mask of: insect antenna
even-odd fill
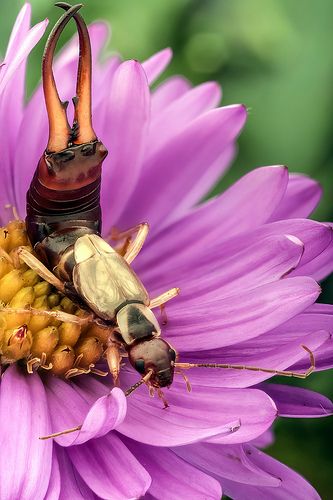
[[[91,48],[89,35],[87,27],[81,15],[76,12],[72,14],[77,26],[79,37],[79,45],[80,49],[77,78],[76,95],[73,99],[73,103],[75,108],[74,121],[72,129],[72,139],[74,144],[82,144],[96,140],[96,135],[93,129],[92,124],[91,99],[91,81],[92,71]],[[66,10],[68,12],[72,9],[70,4],[63,2],[57,2],[55,5]]]
[[[315,360],[313,352],[309,348],[304,345],[300,346],[309,354],[310,362],[310,367],[304,373],[298,372],[289,371],[281,370],[277,370],[253,366],[232,364],[210,363],[197,363],[175,362],[174,366],[179,369],[179,368],[184,370],[194,368],[211,368],[224,369],[245,370],[263,372],[281,376],[294,377],[304,379],[310,375],[315,369]]]
[[[42,68],[42,76],[45,99],[49,123],[49,138],[47,148],[47,152],[57,152],[66,149],[71,135],[71,128],[68,122],[66,111],[68,102],[63,103],[60,99],[56,86],[52,68],[55,49],[59,38],[63,30],[71,18],[82,6],[81,3],[70,8],[58,21],[53,28],[47,41],[43,57]]]
[[[151,369],[144,377],[134,384],[128,389],[125,392],[125,396],[127,397],[139,387],[143,384],[148,382],[153,373],[153,372]]]

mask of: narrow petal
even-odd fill
[[[165,395],[169,404],[169,408],[163,409],[163,403],[157,398],[149,398],[146,387],[137,389],[128,399],[128,411],[125,420],[117,429],[121,433],[130,438],[140,442],[156,446],[177,446],[196,442],[205,439],[214,439],[218,442],[225,443],[248,441],[263,433],[272,423],[276,415],[276,409],[272,400],[260,391],[249,389],[228,389],[203,387],[196,385],[191,393],[187,393],[184,383],[176,380]],[[122,386],[129,387],[138,380],[135,374],[123,370],[122,377]]]
[[[4,61],[10,61],[14,57],[16,52],[24,40],[29,30],[30,25],[31,13],[31,6],[29,3],[25,3],[21,9],[17,17],[12,30],[8,44]]]
[[[32,28],[29,31],[25,37],[23,43],[19,45],[18,49],[15,51],[15,55],[10,62],[5,61],[6,65],[5,68],[7,69],[1,74],[2,78],[0,82],[0,95],[14,74],[17,69],[20,65],[27,57],[33,48],[38,42],[43,35],[48,23],[48,19],[37,24]]]
[[[220,259],[227,258],[241,251],[245,250],[251,245],[274,235],[290,235],[299,239],[304,244],[304,252],[297,268],[313,260],[327,248],[332,243],[332,230],[329,225],[306,219],[296,219],[265,224],[253,229],[249,228],[248,232],[229,238],[224,234],[223,227],[224,216],[222,211],[220,221],[216,228],[214,225],[209,233],[210,221],[207,213],[207,233],[202,225],[202,232],[197,234],[196,226],[200,224],[200,216],[197,220],[190,218],[192,226],[188,225],[188,216],[167,228],[156,237],[148,242],[134,264],[136,270],[141,279],[145,282],[145,275],[156,269],[162,274],[168,272],[171,279],[173,275],[170,270],[183,266],[190,270],[207,265],[216,265]],[[213,207],[212,216],[214,217],[215,208]],[[178,277],[180,273],[176,272],[174,276]],[[235,226],[239,225],[235,220]],[[187,249],[191,247],[191,253]]]
[[[321,186],[314,180],[303,175],[295,174],[290,174],[289,180],[285,195],[280,204],[272,215],[270,221],[302,217],[306,218],[313,212],[321,198],[322,192]]]
[[[50,477],[50,481],[49,483],[47,492],[44,500],[58,500],[60,495],[61,486],[61,482],[60,471],[57,455],[55,450],[53,450],[52,459],[52,467]]]
[[[169,47],[158,52],[142,63],[142,66],[146,74],[147,78],[149,84],[152,84],[160,75],[165,69],[168,65],[171,60],[172,56],[172,51]]]
[[[279,478],[266,472],[252,463],[251,458],[246,453],[242,445],[216,445],[205,443],[195,443],[197,444],[174,448],[173,451],[185,460],[202,470],[214,475],[236,481],[243,484],[276,487],[281,484]]]
[[[280,279],[292,271],[299,263],[304,251],[304,246],[298,238],[287,235],[275,235],[249,245],[245,250],[228,255],[223,254],[213,261],[203,261],[200,266],[192,266],[184,262],[179,266],[174,266],[171,277],[169,271],[162,274],[159,268],[153,268],[145,273],[145,285],[150,292],[152,296],[174,286],[174,276],[178,276],[177,285],[181,290],[182,299],[209,293],[213,296],[218,294],[220,298],[238,294],[243,292]],[[158,289],[155,288],[158,283]]]
[[[224,492],[235,500],[268,500],[284,500],[288,499],[299,500],[320,500],[320,497],[310,484],[294,471],[281,463],[253,447],[249,445],[244,445],[245,452],[256,466],[275,477],[280,478],[281,482],[280,486],[274,488],[245,485],[235,481],[231,481],[222,477],[220,478]]]
[[[285,417],[300,418],[308,417],[309,418],[328,416],[333,414],[333,402],[321,394],[310,390],[291,386],[276,384],[260,384],[260,389],[264,390],[274,401],[277,406],[279,416]]]
[[[151,483],[150,475],[123,443],[114,433],[111,433],[101,439],[95,439],[86,444],[70,447],[68,451],[69,456],[76,469],[86,484],[97,496],[105,499],[120,500],[125,500],[137,498],[141,498],[148,489]]]
[[[193,184],[196,177],[203,175],[205,168],[209,167],[236,138],[246,120],[246,108],[241,105],[234,105],[209,111],[195,120],[181,133],[168,142],[151,157],[148,163],[144,165],[143,172],[137,186],[125,211],[118,222],[121,227],[129,227],[139,220],[147,220],[155,230],[159,229],[163,226],[165,217],[173,211],[184,195]],[[135,211],[131,206],[135,199]]]
[[[146,247],[139,261],[141,266],[149,262],[150,267],[154,261],[161,262],[164,257],[178,261],[182,258],[182,254],[186,254],[185,260],[189,258],[188,248],[191,247],[191,255],[196,256],[196,252],[203,253],[211,247],[216,248],[219,243],[239,234],[252,231],[266,222],[284,195],[288,180],[288,170],[284,167],[262,167],[251,172],[243,177],[221,195],[191,211],[191,213],[164,230],[156,237],[159,227],[155,227],[155,238]],[[188,176],[194,176],[195,171],[191,160],[189,171],[181,170]],[[250,238],[244,239],[242,235],[240,238],[244,245],[248,244]],[[178,171],[175,177],[178,181],[180,165],[176,162]],[[192,146],[187,152],[192,159],[193,154]],[[210,147],[210,140],[205,138],[206,147]],[[295,235],[292,231],[286,230],[282,233]],[[202,169],[202,166],[210,162],[200,164],[199,173]],[[213,110],[208,114],[218,112],[221,110]],[[202,160],[201,154],[197,154],[198,159]],[[238,238],[234,245],[239,246]],[[251,239],[256,237],[251,232]],[[304,243],[304,239],[296,235]],[[197,140],[192,137],[192,143]],[[220,132],[223,127],[219,127]],[[151,223],[151,218],[147,221]]]
[[[293,273],[293,275],[307,275],[312,277],[317,280],[322,280],[328,276],[333,270],[333,227],[330,223],[328,226],[332,232],[332,240],[326,248],[324,248],[322,252],[316,256],[310,261],[303,263]]]
[[[81,430],[60,436],[55,439],[57,443],[63,446],[69,446],[81,444],[93,438],[103,436],[122,422],[126,413],[126,399],[121,389],[115,388],[107,394],[98,399],[96,394],[92,406],[75,390],[75,386],[56,378],[50,378],[47,383],[47,389],[48,401],[51,412],[52,424],[53,432],[59,432],[82,425]],[[72,402],[71,408],[67,408],[62,403],[67,400]]]
[[[81,478],[69,458],[66,450],[59,446],[55,446],[57,456],[59,465],[61,480],[61,488],[59,500],[96,500],[96,496],[94,494]]]
[[[149,165],[149,161],[163,145],[183,131],[190,122],[202,114],[214,108],[219,104],[221,97],[221,91],[219,85],[214,82],[206,82],[191,89],[163,110],[152,120],[149,132],[149,147],[145,161]]]
[[[107,232],[116,220],[126,203],[135,186],[140,173],[142,159],[146,143],[147,129],[149,122],[150,95],[146,76],[140,64],[135,61],[125,61],[116,71],[111,85],[109,103],[105,103],[108,107],[110,117],[105,125],[105,131],[104,142],[110,151],[110,155],[104,163],[104,170],[101,201],[104,212],[104,227]]]
[[[239,294],[236,302],[234,296],[223,299],[209,297],[206,302],[204,295],[200,297],[200,301],[196,300],[181,300],[181,296],[168,306],[168,313],[172,321],[165,326],[164,332],[169,341],[180,351],[194,351],[212,349],[232,344],[261,335],[301,312],[308,306],[314,303],[320,293],[319,285],[311,279],[298,277],[274,282]],[[203,319],[209,320],[209,328],[205,327]],[[197,328],[202,324],[203,328]]]
[[[258,448],[266,448],[274,443],[275,439],[274,433],[273,433],[272,429],[267,429],[269,430],[265,431],[262,435],[255,439],[249,442],[249,443]]]
[[[152,93],[151,106],[151,113],[152,117],[158,116],[160,112],[173,103],[177,99],[187,92],[191,87],[190,83],[182,76],[174,76],[162,82]]]
[[[227,147],[216,161],[206,168],[202,176],[189,188],[187,193],[185,193],[182,199],[168,219],[168,224],[172,223],[183,217],[189,213],[190,209],[199,204],[207,194],[216,184],[218,180],[222,178],[225,173],[227,172],[233,161],[237,151],[236,144],[232,144]]]
[[[13,364],[5,371],[1,381],[0,414],[1,429],[0,440],[0,448],[6,452],[0,454],[0,497],[4,499],[19,498],[23,500],[38,499],[43,499],[47,491],[50,477],[52,460],[52,441],[40,441],[40,437],[50,432],[50,423],[45,393],[42,381],[37,374],[28,376]]]
[[[175,449],[175,453],[167,448],[160,448],[156,446],[141,445],[140,443],[122,437],[122,439],[140,462],[144,464],[152,479],[152,483],[149,489],[149,493],[156,499],[168,498],[168,500],[175,500],[191,498],[196,499],[205,498],[203,499],[215,500],[222,497],[221,485],[214,479],[189,463],[176,455],[178,449]],[[179,447],[180,450],[184,447]]]

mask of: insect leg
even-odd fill
[[[173,365],[177,368],[183,369],[200,368],[215,368],[226,369],[243,370],[256,371],[268,373],[275,375],[291,377],[306,379],[315,369],[315,360],[313,352],[309,348],[304,345],[300,346],[309,354],[310,360],[310,366],[306,372],[297,372],[281,370],[277,370],[252,366],[242,365],[227,364],[213,363],[179,363],[177,362]]]
[[[110,372],[112,375],[115,387],[119,385],[118,380],[120,369],[121,362],[122,358],[119,347],[115,342],[112,342],[107,349],[106,348],[105,354]]]
[[[0,305],[0,311],[5,313],[21,314],[29,313],[30,314],[40,316],[49,316],[63,322],[75,323],[81,325],[85,325],[90,323],[94,321],[94,316],[88,313],[85,317],[81,317],[61,311],[45,310],[41,309],[27,308],[13,308],[2,305]]]
[[[150,301],[149,307],[150,309],[162,306],[167,302],[178,295],[180,293],[180,289],[178,288],[172,288],[155,298]]]
[[[16,251],[16,255],[26,264],[27,264],[29,268],[33,269],[39,276],[52,285],[60,291],[65,294],[65,286],[63,282],[59,279],[36,257],[30,253],[27,249],[23,247],[19,247]]]
[[[124,257],[128,264],[130,264],[140,252],[145,241],[148,235],[149,229],[148,223],[142,223],[123,232],[121,232],[114,228],[111,233],[110,238],[117,241],[124,239],[130,239],[133,234],[137,233],[137,234],[134,240],[130,242],[125,252]]]

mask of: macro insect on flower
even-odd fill
[[[331,228],[304,219],[290,223],[268,223],[277,206],[283,202],[288,183],[292,183],[285,168],[269,167],[251,175],[254,187],[273,183],[273,191],[266,197],[268,225],[264,219],[245,241],[225,227],[223,249],[226,258],[212,258],[219,246],[211,239],[197,237],[206,227],[206,236],[219,229],[215,221],[226,216],[220,208],[214,212],[214,201],[191,211],[194,196],[182,210],[185,192],[168,226],[163,219],[146,252],[138,256],[138,276],[148,258],[146,274],[149,288],[158,291],[152,300],[129,264],[139,254],[149,229],[137,219],[144,211],[135,190],[140,190],[140,180],[131,188],[134,210],[114,202],[117,224],[108,224],[114,215],[104,214],[110,234],[101,238],[101,165],[107,153],[94,131],[91,120],[91,63],[89,34],[76,6],[58,3],[65,11],[49,36],[43,60],[43,85],[49,124],[49,141],[28,189],[26,227],[30,243],[21,220],[10,222],[1,234],[2,363],[4,372],[1,385],[0,412],[5,430],[18,403],[11,388],[18,386],[34,407],[36,393],[40,394],[39,422],[23,442],[24,454],[35,465],[28,479],[23,473],[25,459],[19,468],[15,482],[2,462],[0,498],[44,498],[48,493],[63,498],[69,483],[73,498],[96,496],[104,498],[130,498],[142,496],[147,490],[158,499],[172,476],[174,490],[169,497],[221,498],[220,481],[230,495],[242,490],[237,481],[253,488],[276,489],[287,495],[289,474],[299,483],[300,491],[315,498],[313,489],[297,475],[280,466],[280,481],[272,471],[275,466],[251,445],[240,445],[262,437],[276,417],[275,400],[279,409],[279,386],[245,389],[276,373],[304,377],[314,369],[314,350],[320,366],[327,367],[329,347],[329,311],[309,311],[316,316],[315,325],[304,332],[299,315],[315,301],[320,289],[311,278],[289,277],[295,268],[316,264],[316,257],[328,249],[317,268],[325,267],[330,250]],[[73,125],[68,124],[66,107],[59,98],[52,70],[54,52],[60,33],[71,18],[75,20],[79,36],[80,53]],[[125,71],[130,73],[134,105],[145,108],[147,83],[138,63],[124,69],[117,62],[106,70],[123,90]],[[220,125],[214,113],[210,126],[225,125],[226,162],[230,159],[233,143],[245,117],[244,106],[226,108]],[[197,235],[190,251],[199,264],[193,270],[185,258],[187,231],[177,234],[182,221]],[[332,411],[329,401],[308,395],[310,411],[327,414]],[[234,289],[244,289],[247,312],[235,309],[233,293],[227,290],[231,282]],[[182,149],[170,133],[163,154],[169,162],[170,139],[176,156]],[[162,306],[161,321],[167,340],[162,339],[160,326],[150,308]],[[160,103],[175,99],[169,87],[158,92]],[[160,56],[145,65],[147,75],[161,64]],[[2,447],[15,450],[5,431],[0,434]],[[182,289],[170,288],[169,268]],[[195,475],[195,483],[183,484],[182,474]],[[174,372],[185,380],[190,395],[174,377]],[[157,401],[150,398],[144,384],[159,395]],[[178,98],[186,91],[183,83],[176,86]],[[6,202],[15,202],[21,214],[20,201],[9,196]],[[192,368],[191,385],[183,371]],[[163,303],[174,297],[166,314]],[[117,182],[109,188],[119,197]],[[111,382],[108,372],[129,398]],[[212,207],[208,220],[201,211]],[[118,482],[125,469],[129,478]],[[10,464],[16,459],[12,450],[8,458]],[[221,167],[215,166],[210,183]],[[220,140],[208,150],[221,148]],[[241,454],[254,455],[253,463]],[[167,396],[160,389],[171,386]],[[211,463],[220,462],[223,472]],[[125,140],[133,134],[129,126]],[[171,241],[174,251],[167,256]],[[240,459],[234,467],[232,457]],[[117,146],[110,151],[117,156]],[[214,368],[231,368],[222,372]],[[201,199],[197,187],[195,197]],[[168,267],[162,266],[162,256]]]

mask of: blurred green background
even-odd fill
[[[265,0],[85,0],[84,16],[86,20],[106,19],[112,24],[112,35],[107,52],[119,52],[126,58],[145,59],[158,50],[170,45],[174,51],[174,60],[164,75],[182,73],[195,84],[212,79],[223,84],[223,104],[244,102],[250,110],[247,125],[239,141],[239,154],[234,166],[217,188],[223,189],[245,172],[257,166],[273,164],[287,164],[290,170],[307,173],[322,183],[324,190],[323,200],[315,216],[321,220],[333,220],[332,188],[333,184],[332,166],[333,160],[332,136],[333,122],[331,116],[333,105],[333,67],[332,34],[333,2],[329,0],[314,1]],[[277,442],[268,450],[271,454],[297,470],[309,479],[324,499],[333,498],[332,419],[303,420],[281,419],[276,426]],[[0,50],[3,54],[17,12],[23,4],[23,0],[0,0],[1,9],[0,26]],[[34,23],[48,16],[52,27],[59,15],[59,10],[53,7],[53,2],[42,0],[32,0]],[[40,78],[40,63],[45,38],[31,54],[28,76],[29,94]],[[330,374],[314,374],[303,385],[333,397],[333,381]],[[324,284],[323,300],[333,303],[333,280],[327,280]]]

